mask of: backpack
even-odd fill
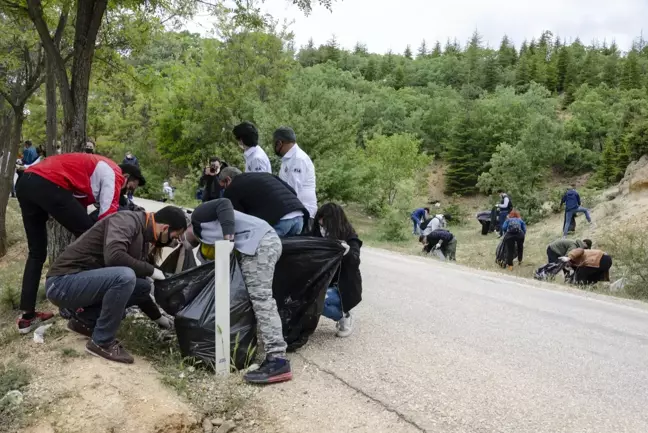
[[[522,232],[522,230],[521,223],[519,219],[512,219],[508,221],[507,229],[507,233],[512,234],[518,234]]]

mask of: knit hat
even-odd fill
[[[289,127],[283,126],[275,131],[273,135],[273,141],[275,142],[280,141],[288,143],[296,143],[296,135],[293,129]]]

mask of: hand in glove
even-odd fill
[[[160,328],[168,330],[172,328],[174,323],[172,319],[170,319],[163,315],[158,319],[154,321],[158,324]]]
[[[350,250],[350,248],[348,244],[344,241],[340,241],[341,246],[345,249],[343,255],[347,255]]]
[[[440,241],[435,247],[435,249],[441,249],[442,244]]]
[[[559,257],[559,261],[560,259],[561,261],[566,263],[570,261],[569,257]]]
[[[163,272],[159,269],[155,268],[153,273],[151,277],[154,280],[165,280],[165,276]]]

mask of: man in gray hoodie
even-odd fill
[[[220,240],[228,240],[233,242],[233,248],[239,253],[241,270],[259,327],[260,334],[266,354],[266,359],[258,369],[247,373],[244,377],[247,382],[258,384],[276,383],[293,379],[290,364],[286,357],[287,345],[283,337],[282,324],[275,300],[272,295],[272,288],[275,266],[282,253],[282,243],[274,229],[265,221],[258,218],[235,210],[229,199],[217,199],[199,205],[192,214],[192,224],[193,236],[201,242],[199,258],[214,261],[214,243]]]

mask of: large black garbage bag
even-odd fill
[[[195,259],[191,250],[185,250],[182,271],[167,279],[155,282],[155,289],[154,291],[155,299],[159,306],[170,315],[175,315],[198,295],[213,278],[214,266],[212,262],[210,266],[204,265],[200,267],[195,267]],[[173,274],[176,272],[178,260],[182,254],[178,251],[184,247],[181,245],[163,262],[160,268],[163,272]]]
[[[213,366],[215,359],[215,275],[213,261],[192,270],[204,274],[209,280],[195,298],[176,314],[175,321],[175,327],[181,352],[183,356],[196,358],[201,360],[207,365]],[[257,345],[256,328],[256,320],[249,297],[238,262],[232,255],[230,266],[230,348],[231,362],[237,369],[243,369],[253,362]]]
[[[176,274],[182,271],[188,270],[196,267],[197,265],[194,255],[192,250],[185,248],[184,245],[180,245],[172,251],[158,268],[166,274]]]
[[[496,249],[496,262],[500,267],[505,268],[506,266],[507,251],[508,249],[506,242],[505,242],[509,234],[505,234],[502,238]],[[517,256],[517,244],[514,244],[514,256]]]
[[[344,249],[338,241],[314,237],[300,237],[282,239],[283,249],[282,255],[276,266],[273,284],[273,293],[282,322],[284,338],[290,351],[296,350],[306,344],[310,335],[316,330],[323,308],[326,291],[338,272],[343,255]]]

